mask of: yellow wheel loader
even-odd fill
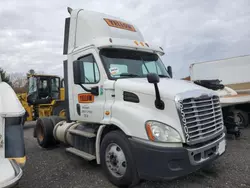
[[[64,117],[65,115],[65,110],[66,106],[65,105],[63,79],[60,79],[60,77],[53,75],[45,75],[31,74],[27,74],[28,84],[28,93],[21,93],[17,94],[19,99],[26,111],[25,121],[36,121],[40,117],[45,117],[54,115]]]

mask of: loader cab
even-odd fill
[[[41,104],[47,104],[51,103],[52,100],[59,100],[60,98],[60,78],[56,76],[42,75],[28,75],[28,86],[29,84],[28,91],[28,102],[30,105]]]

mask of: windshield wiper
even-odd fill
[[[139,75],[131,73],[122,73],[118,76],[122,76],[133,77],[139,77]]]
[[[158,76],[162,78],[169,78],[169,76],[160,74]]]

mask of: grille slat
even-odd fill
[[[220,129],[223,129],[220,127],[215,128],[217,127],[213,128],[215,129],[202,133],[199,135],[190,136],[190,138],[199,137],[201,135],[206,135],[210,133],[212,133]]]
[[[215,109],[219,109],[220,112],[220,106],[217,106],[217,107],[209,109],[199,110],[197,110],[189,112],[185,112],[186,116],[188,114],[194,113],[198,113],[207,111]]]
[[[211,112],[204,114],[200,114],[188,117],[186,117],[186,120],[193,118],[201,117],[206,116],[213,115],[215,113],[219,113],[220,111],[221,110],[216,110],[218,111]],[[198,112],[198,111],[197,110],[197,112]]]
[[[204,108],[208,107],[208,106],[212,108],[210,109],[213,109],[213,105],[211,104],[207,105],[203,105],[197,106],[195,107],[202,108],[203,107]],[[194,108],[192,104],[188,104],[189,106],[188,107],[184,107],[183,110],[193,109]],[[217,107],[221,107],[219,105],[221,104],[217,103],[219,104],[216,103]],[[192,106],[191,107],[191,105],[192,105]]]
[[[186,136],[187,142],[191,144],[193,142],[202,141],[203,138],[207,138],[211,136],[212,137],[218,133],[223,129],[224,123],[223,125],[223,120],[221,108],[219,98],[218,96],[208,96],[201,98],[202,97],[194,98],[189,98],[179,101],[180,107],[180,114],[182,118],[182,122]]]
[[[186,120],[187,125],[188,124],[197,122],[197,120],[204,121],[209,120],[213,118],[220,117],[221,115],[222,114],[214,115],[214,111],[212,115],[213,116],[211,116],[207,118],[201,119],[193,117],[193,119],[196,119],[192,121],[188,121]]]
[[[207,129],[214,128],[212,127],[216,128],[216,126],[221,124],[223,122],[219,122],[219,123],[214,124],[210,126],[207,126],[203,128],[197,129],[193,131],[189,131],[189,135],[190,134],[194,133],[198,131],[203,131]],[[199,125],[198,127],[200,127]],[[210,122],[210,124],[211,124],[211,123]]]
[[[210,124],[215,122],[213,121],[209,121],[211,122],[202,123],[192,126],[188,126],[189,129],[192,129],[197,127],[209,125]],[[220,122],[216,122],[218,123],[224,123],[222,121],[222,117],[221,119],[216,120]]]
[[[211,102],[212,100],[212,99],[208,100],[200,101],[198,101],[184,102],[183,105],[188,104],[195,104],[207,102]],[[219,100],[214,100],[212,101],[215,101],[219,103]]]

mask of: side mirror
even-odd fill
[[[154,83],[152,84],[159,83],[159,76],[155,73],[148,73],[147,75],[147,79],[149,83]]]
[[[172,72],[172,68],[173,67],[169,66],[167,67],[167,71],[171,78],[173,77]]]
[[[74,79],[74,83],[79,85],[80,84],[82,83],[82,76],[84,73],[84,67],[82,66],[82,62],[78,60],[77,60],[73,62],[73,69]]]
[[[164,102],[161,99],[159,90],[158,85],[158,84],[160,80],[159,81],[159,76],[155,73],[148,73],[147,75],[147,79],[149,83],[153,83],[154,85],[156,98],[155,101],[155,106],[157,109],[164,110],[165,106]]]

